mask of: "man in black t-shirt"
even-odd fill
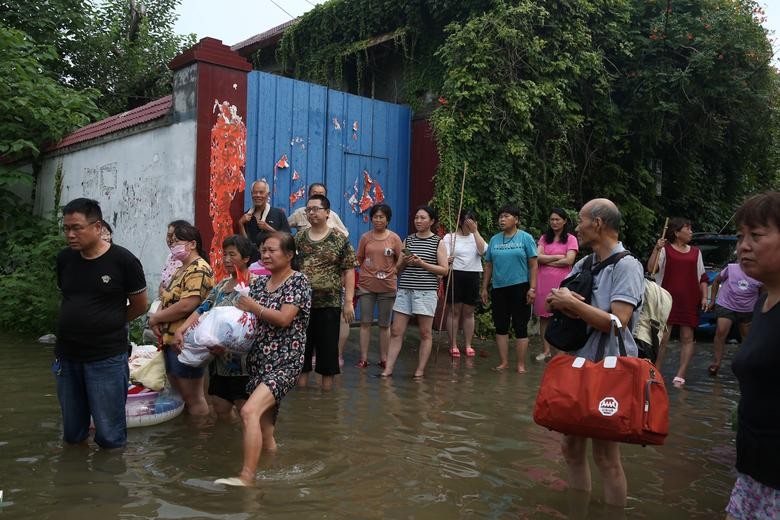
[[[71,444],[86,442],[92,417],[95,427],[95,441],[103,448],[123,447],[126,443],[127,433],[125,410],[128,382],[128,342],[126,324],[145,312],[147,305],[146,282],[140,261],[127,250],[101,240],[102,212],[97,201],[79,197],[63,207],[63,230],[69,247],[58,254],[56,265],[57,282],[62,295],[57,331],[56,357],[52,369],[56,377],[58,395],[63,418],[64,441]]]
[[[253,206],[239,220],[239,233],[248,238],[255,246],[253,256],[249,259],[253,262],[259,258],[258,248],[270,232],[279,231],[290,233],[289,223],[283,209],[271,207],[268,201],[270,193],[269,184],[264,180],[259,180],[252,183],[251,192]]]

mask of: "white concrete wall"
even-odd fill
[[[62,160],[62,205],[75,198],[88,197],[100,201],[104,217],[114,230],[113,240],[136,255],[142,261],[151,297],[155,296],[160,280],[160,271],[168,252],[165,237],[167,223],[176,219],[194,220],[196,122],[191,119],[83,148],[70,153],[50,156],[46,161],[39,176],[35,204],[36,215],[51,212],[55,203],[55,176],[58,164]]]

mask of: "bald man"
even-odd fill
[[[251,195],[254,206],[239,219],[239,233],[243,236],[249,238],[256,248],[260,246],[266,235],[274,231],[281,231],[291,233],[286,214],[281,208],[272,208],[268,202],[270,191],[269,184],[263,180],[253,182],[251,189]]]
[[[581,349],[567,354],[596,361],[605,355],[617,355],[616,339],[611,335],[613,314],[620,320],[626,351],[629,356],[637,356],[638,350],[631,332],[638,321],[644,290],[644,270],[642,264],[629,254],[595,274],[590,304],[566,288],[553,289],[546,301],[548,308],[561,311],[572,316],[578,316],[590,326],[590,333],[587,341]],[[580,245],[593,250],[593,265],[626,250],[618,239],[621,215],[616,205],[608,199],[594,199],[585,204],[580,211],[576,231]],[[618,442],[592,439],[593,458],[604,480],[605,502],[612,506],[625,507],[627,490],[626,478],[622,466]],[[591,491],[591,479],[586,451],[588,438],[566,435],[562,439],[562,451],[569,470],[569,489]],[[581,271],[585,257],[572,268],[572,275]]]

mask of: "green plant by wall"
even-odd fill
[[[55,220],[32,216],[29,211],[17,215],[16,224],[0,241],[0,294],[4,294],[4,301],[0,309],[0,329],[19,332],[50,333],[55,331],[57,313],[59,309],[60,295],[57,287],[55,271],[56,255],[66,245]]]
[[[370,46],[376,38],[390,33],[404,64],[404,101],[417,108],[424,94],[440,101],[431,119],[441,158],[435,184],[435,200],[450,230],[455,220],[463,163],[470,163],[463,206],[477,209],[484,234],[493,230],[498,207],[512,201],[523,209],[522,227],[542,231],[553,205],[574,211],[592,197],[610,197],[624,213],[624,237],[629,246],[641,255],[652,244],[665,216],[688,216],[699,230],[720,230],[744,195],[778,185],[779,156],[778,77],[770,65],[772,50],[761,24],[762,9],[753,0],[607,0],[599,3],[591,0],[404,0],[331,0],[314,8],[284,33],[277,58],[298,78],[340,87],[349,68],[372,70]]]
[[[640,254],[649,248],[664,216],[682,215],[693,219],[697,230],[719,230],[746,194],[776,185],[778,167],[777,140],[778,77],[770,66],[771,49],[758,17],[761,11],[755,2],[742,0],[676,1],[670,10],[667,2],[590,1],[544,2],[517,0],[496,3],[496,8],[449,27],[449,36],[436,55],[446,68],[441,105],[431,117],[442,161],[436,178],[436,205],[446,208],[456,194],[464,161],[470,165],[465,198],[480,212],[481,222],[495,222],[497,208],[510,201],[523,207],[525,223],[543,228],[552,205],[575,209],[593,197],[610,197],[623,209],[625,241]]]
[[[285,31],[277,55],[278,61],[297,78],[322,84],[339,86],[345,84],[345,70],[354,67],[358,84],[365,77],[367,69],[381,75],[381,68],[375,66],[368,51],[378,37],[389,37],[404,62],[404,83],[402,99],[414,107],[420,105],[420,97],[427,93],[439,91],[444,71],[434,54],[446,37],[444,29],[450,22],[467,19],[474,13],[482,12],[494,4],[493,0],[414,0],[406,1],[384,0],[331,0],[317,6],[300,18],[297,23]]]

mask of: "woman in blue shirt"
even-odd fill
[[[488,287],[491,286],[492,313],[500,359],[500,364],[494,369],[501,370],[508,368],[508,334],[511,321],[515,334],[518,357],[517,368],[518,373],[526,373],[525,361],[528,344],[527,327],[535,295],[537,278],[537,247],[532,236],[518,228],[520,212],[516,206],[506,205],[499,212],[498,222],[501,232],[492,237],[487,246],[481,296],[484,305],[488,303]]]

